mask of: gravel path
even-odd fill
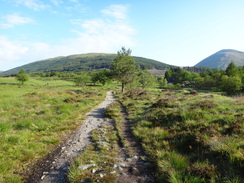
[[[103,115],[106,107],[111,104],[114,100],[112,92],[108,92],[105,100],[96,108],[94,110],[87,114],[87,118],[82,124],[79,129],[72,133],[70,137],[66,141],[65,143],[61,144],[55,152],[56,152],[46,159],[45,162],[39,164],[40,167],[34,167],[38,170],[26,181],[33,183],[67,183],[67,174],[70,164],[77,156],[81,154],[84,148],[91,143],[90,138],[91,131],[101,126],[102,123],[106,122]]]

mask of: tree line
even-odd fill
[[[232,61],[225,70],[211,69],[206,71],[199,74],[194,72],[190,72],[180,68],[172,68],[166,71],[165,76],[165,77],[169,83],[171,83],[175,85],[179,85],[182,87],[188,87],[205,90],[217,91],[221,91],[225,92],[229,95],[244,91],[244,67],[237,67]]]
[[[157,80],[153,74],[146,70],[142,70],[140,66],[135,63],[135,59],[131,55],[131,49],[125,49],[123,46],[122,49],[118,52],[116,57],[113,61],[111,65],[110,69],[102,69],[94,71],[67,72],[59,72],[55,71],[49,72],[38,72],[28,74],[32,77],[47,78],[47,77],[68,80],[73,81],[78,86],[96,85],[98,84],[105,85],[112,82],[114,80],[121,84],[121,90],[124,92],[125,88],[136,87],[140,87],[144,88],[149,87],[155,87]],[[27,75],[22,68],[21,70],[16,76],[17,80],[23,84],[26,80],[21,80],[18,76],[22,73],[21,75]]]
[[[123,47],[118,52],[109,69],[101,69],[96,71],[84,72],[86,71],[74,72],[57,72],[55,71],[51,72],[31,73],[30,76],[43,78],[44,77],[54,77],[61,79],[73,81],[78,86],[96,85],[98,84],[105,85],[110,83],[114,80],[120,83],[122,92],[124,92],[126,88],[133,88],[137,87],[146,88],[152,87],[180,89],[180,88],[185,87],[204,90],[219,91],[223,91],[230,95],[240,92],[244,92],[244,67],[237,67],[232,61],[225,70],[211,69],[210,68],[197,70],[199,72],[195,72],[196,68],[192,71],[188,68],[187,70],[179,67],[169,68],[165,73],[165,75],[155,75],[148,71],[143,69],[138,65],[136,63],[134,59],[131,55],[131,50]],[[16,76],[17,80],[23,83],[29,79],[22,68]]]

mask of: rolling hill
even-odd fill
[[[208,67],[220,69],[226,69],[226,67],[230,64],[228,63],[234,62],[236,66],[244,66],[244,52],[239,51],[230,49],[223,49],[206,58],[194,66],[199,67]]]
[[[4,72],[0,74],[1,76],[15,74],[19,72],[20,68],[24,68],[27,73],[38,72],[47,72],[56,71],[60,72],[69,71],[85,71],[100,69],[105,68],[109,68],[112,62],[116,56],[116,54],[94,53],[89,53],[87,54],[80,54],[67,56],[57,57],[39,61],[34,62],[18,67],[12,69]],[[134,57],[135,60],[138,65],[143,69],[151,69],[164,70],[174,66],[170,65],[157,61],[154,60],[141,57]]]

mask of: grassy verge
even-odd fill
[[[232,183],[243,182],[244,158],[244,117],[243,113],[244,109],[243,97],[235,98],[230,98],[211,93],[199,93],[190,91],[178,90],[150,91],[135,89],[119,95],[120,100],[126,108],[130,119],[134,122],[133,133],[141,142],[145,151],[150,157],[154,165],[156,175],[158,182],[184,183],[199,182],[225,182]]]
[[[19,86],[13,78],[0,78],[0,160],[0,182],[22,182],[22,178],[20,175],[25,173],[26,167],[32,165],[38,159],[44,156],[51,150],[71,131],[77,128],[85,117],[84,115],[103,100],[105,97],[106,90],[97,88],[80,88],[73,86],[73,82],[61,81],[47,81],[43,81],[31,79],[23,86]]]
[[[126,143],[122,130],[122,124],[123,120],[124,120],[122,115],[121,114],[121,107],[119,102],[115,102],[111,104],[111,105],[107,107],[105,115],[110,118],[114,120],[115,126],[115,128],[117,132],[119,141],[117,142],[123,147],[127,147]]]
[[[113,183],[116,178],[116,173],[115,166],[117,162],[116,158],[118,153],[117,136],[116,132],[113,126],[105,125],[101,127],[92,131],[92,141],[91,145],[87,146],[83,153],[74,161],[71,167],[68,178],[71,183],[86,182],[92,182]]]
[[[113,120],[114,125],[110,124],[112,122],[108,122],[108,124],[104,125],[100,128],[93,130],[91,135],[92,141],[91,145],[89,145],[79,157],[75,160],[70,169],[69,174],[69,180],[71,183],[86,182],[94,182],[113,183],[119,170],[117,166],[118,146],[119,144],[124,142],[119,126],[121,125],[122,119],[120,112],[120,105],[118,102],[114,102],[108,106],[105,111],[105,117],[109,118]],[[81,168],[87,165],[92,165],[86,169]]]

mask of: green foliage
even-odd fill
[[[194,74],[183,69],[179,68],[171,68],[170,70],[166,71],[165,75],[165,79],[166,78],[168,82],[170,82],[174,84],[178,84],[191,85],[191,83],[193,80],[193,78],[197,76],[194,72]]]
[[[24,69],[22,68],[16,76],[16,80],[20,82],[22,85],[27,81],[28,81],[28,75],[26,74]]]
[[[234,63],[232,61],[228,66],[226,70],[227,71],[219,70],[207,70],[200,74],[200,75],[196,73],[191,73],[187,71],[180,68],[171,68],[170,70],[166,71],[165,76],[168,81],[174,84],[177,84],[182,86],[183,87],[192,87],[198,89],[210,90],[217,91],[223,91],[230,95],[237,93],[243,90],[244,88],[244,67],[236,67]]]
[[[214,87],[217,87],[217,80],[213,77],[209,75],[206,76],[202,78],[197,78],[196,83],[196,87],[200,89],[204,89],[206,90],[210,89]]]
[[[138,74],[138,78],[140,86],[144,89],[144,88],[148,88],[153,87],[156,85],[156,79],[153,74],[146,70],[141,70]]]
[[[114,120],[116,132],[117,132],[118,139],[118,143],[122,145],[124,147],[126,147],[126,144],[125,139],[123,135],[123,131],[122,127],[123,117],[121,115],[121,107],[119,103],[117,102],[113,102],[111,105],[106,108],[105,112],[105,116]],[[128,153],[127,155],[129,155]]]
[[[168,81],[172,79],[171,78],[173,74],[173,73],[172,69],[170,69],[165,72],[165,77]]]
[[[102,84],[102,85],[106,85],[105,84],[110,82],[111,80],[111,76],[109,75],[111,75],[110,71],[106,69],[103,69],[97,72],[93,72],[91,75],[91,80],[94,84],[98,82]]]
[[[69,182],[73,183],[82,182],[94,182],[111,183],[115,182],[116,176],[116,172],[113,166],[117,163],[117,159],[116,159],[118,151],[117,141],[117,137],[114,128],[111,126],[103,126],[92,131],[92,144],[86,147],[80,156],[72,163],[68,176]],[[92,163],[93,164],[90,168],[82,170],[77,167],[84,165]]]
[[[60,73],[61,71],[62,73],[73,72],[88,71],[95,70],[108,69],[110,68],[113,61],[117,56],[116,54],[91,53],[88,54],[84,54],[72,55],[64,57],[59,57],[33,62],[29,64],[22,66],[23,70],[24,68],[27,73],[35,73],[40,72],[38,73],[48,74],[56,72]],[[150,59],[139,57],[134,57],[133,55],[133,58],[138,65],[139,65],[141,69],[156,69],[163,70],[171,68],[173,66],[157,61]],[[3,76],[17,74],[18,71],[17,68],[1,73],[0,72],[0,77],[1,75]]]
[[[167,81],[166,77],[161,76],[157,76],[156,80],[157,78],[157,82],[160,88],[166,87],[167,85]],[[169,70],[168,69],[168,71],[169,71]]]
[[[122,49],[119,51],[118,52],[117,56],[112,63],[110,70],[111,69],[112,76],[121,83],[122,91],[123,92],[126,86],[127,85],[135,80],[136,76],[137,68],[135,62],[135,60],[130,56],[131,52],[131,50],[130,49],[126,50],[123,46]]]
[[[231,62],[226,69],[226,74],[229,76],[236,76],[238,73],[238,69],[234,63],[232,62]]]
[[[238,76],[231,76],[223,75],[220,84],[221,89],[226,92],[230,95],[235,93],[236,92],[240,90],[243,85],[242,84],[241,78]]]
[[[1,159],[0,164],[0,182],[25,182],[21,179],[21,175],[26,175],[28,168],[33,163],[42,158],[49,152],[53,150],[66,135],[77,128],[85,117],[85,114],[104,99],[105,90],[99,89],[94,87],[89,89],[83,88],[81,91],[79,87],[73,86],[73,82],[55,80],[43,81],[30,78],[25,87],[20,87],[15,84],[15,78],[0,78],[0,147],[0,155]]]
[[[90,76],[86,73],[81,73],[81,74],[75,77],[74,81],[77,87],[78,86],[82,86],[80,87],[86,86],[87,83],[90,82]]]
[[[134,122],[132,125],[133,133],[140,142],[153,163],[156,176],[158,182],[178,182],[182,183],[195,182],[243,182],[244,178],[242,172],[244,167],[243,162],[243,158],[244,148],[243,144],[244,138],[243,134],[244,132],[243,116],[242,112],[244,108],[243,97],[234,98],[230,98],[211,93],[202,93],[194,91],[172,90],[164,90],[158,91],[146,90],[142,91],[134,90],[120,95],[120,100],[126,108],[129,115],[130,120]]]

